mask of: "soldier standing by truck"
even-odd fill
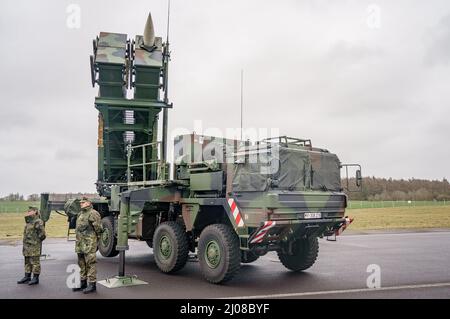
[[[32,285],[39,284],[39,277],[41,270],[40,261],[42,242],[46,238],[44,222],[39,217],[38,208],[30,206],[28,210],[25,214],[25,219],[26,223],[23,235],[23,255],[25,259],[25,276],[16,283],[21,284],[29,283],[27,285]],[[33,273],[33,277],[31,280],[31,273]]]
[[[80,206],[81,210],[77,217],[76,224],[76,238],[75,251],[78,257],[78,264],[80,268],[80,274],[81,284],[79,288],[73,288],[72,291],[78,291],[83,290],[83,293],[87,294],[96,291],[96,258],[97,244],[103,230],[101,222],[101,216],[97,211],[93,209],[91,201],[87,198],[83,198],[80,202]]]

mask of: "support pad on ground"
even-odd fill
[[[137,278],[137,276],[115,276],[115,277],[100,281],[98,283],[108,288],[116,288],[133,286],[140,285],[144,285],[148,284],[148,283]]]
[[[138,279],[136,275],[130,276],[125,275],[125,250],[120,250],[119,255],[119,272],[117,276],[100,281],[98,283],[108,288],[116,288],[134,286],[141,285],[145,285],[149,283]]]

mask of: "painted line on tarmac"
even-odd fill
[[[345,233],[341,236],[342,238],[347,237],[345,238],[357,237],[378,236],[399,236],[432,235],[449,235],[450,233],[447,229],[440,229],[442,230],[428,231],[427,230],[421,231],[414,231],[392,232],[379,232],[369,233],[371,232],[365,233]]]
[[[260,295],[248,296],[234,296],[219,298],[217,299],[261,299],[284,298],[295,297],[323,295],[336,294],[361,293],[369,292],[390,291],[397,290],[414,289],[429,288],[433,288],[450,287],[450,282],[446,283],[425,284],[411,285],[407,285],[386,287],[376,288],[371,289],[371,288],[339,290],[321,291],[313,292],[290,293],[280,294]]]

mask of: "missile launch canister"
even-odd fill
[[[93,42],[93,54],[90,58],[91,66],[92,85],[98,84],[99,90],[98,95],[95,99],[95,106],[99,112],[98,135],[98,172],[97,189],[100,195],[110,197],[111,185],[126,186],[128,181],[139,180],[151,181],[157,179],[166,178],[168,172],[165,159],[161,158],[162,149],[166,144],[167,136],[162,136],[162,141],[158,142],[158,123],[159,115],[163,109],[172,107],[165,98],[161,99],[162,93],[166,90],[168,63],[168,57],[169,51],[161,37],[155,37],[155,33],[152,18],[149,14],[143,35],[138,35],[131,41],[126,34],[106,32],[101,32]],[[131,145],[141,145],[148,144],[146,148],[133,150],[130,159],[132,168],[128,172],[128,150]],[[144,174],[141,163],[147,167]],[[167,127],[167,122],[162,124]]]

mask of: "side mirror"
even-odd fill
[[[362,183],[362,176],[361,171],[360,169],[356,171],[356,176],[355,180],[356,184],[357,187],[361,187]]]
[[[357,164],[342,164],[340,169],[344,168],[345,170],[345,177],[346,187],[342,188],[347,192],[361,192],[362,190],[362,180],[361,165]],[[354,189],[350,188],[349,168],[352,169],[352,167],[355,173],[356,173],[355,178],[356,189]],[[353,182],[352,180],[352,184],[353,186]]]

